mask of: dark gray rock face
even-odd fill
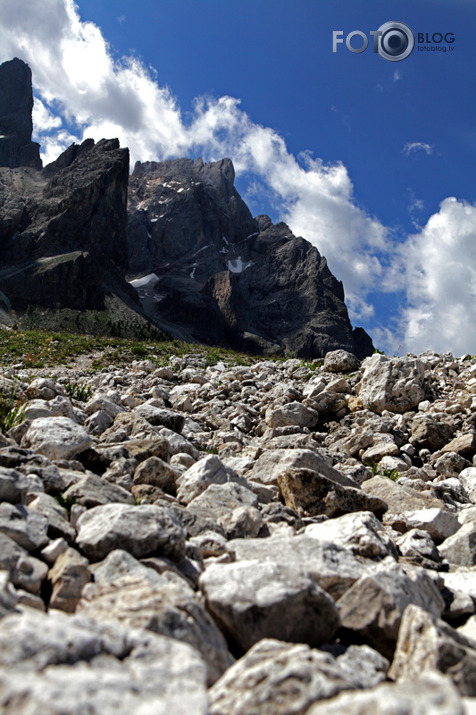
[[[70,327],[71,320],[78,331],[109,332],[114,320],[135,322],[139,328],[146,324],[134,290],[125,279],[127,256],[127,193],[129,170],[129,151],[119,148],[118,139],[103,140],[95,144],[92,139],[70,146],[57,160],[43,169],[39,154],[39,145],[31,142],[33,97],[31,70],[23,61],[16,58],[0,66],[0,289],[2,318],[12,323],[11,310],[15,311],[22,325],[26,327],[41,321],[42,327]]]
[[[229,345],[245,351],[268,354],[291,351],[302,357],[319,357],[331,350],[342,348],[362,357],[373,353],[372,341],[361,328],[352,329],[345,304],[342,284],[331,274],[325,258],[305,239],[294,236],[285,223],[273,224],[267,215],[253,218],[234,186],[234,168],[229,159],[207,164],[200,160],[179,159],[160,162],[137,163],[129,182],[129,257],[128,274],[141,297],[143,307],[151,320],[181,337],[213,344]]]
[[[39,153],[39,144],[31,142],[32,130],[32,113],[33,103],[31,70],[28,65],[17,58],[0,65],[0,166],[13,168],[21,166],[42,169],[42,164]]]
[[[21,313],[31,304],[53,309],[104,310],[106,297],[114,294],[137,310],[136,293],[124,279],[127,256],[126,228],[127,220],[126,208],[128,171],[128,150],[119,148],[118,140],[103,140],[97,143],[90,139],[79,145],[72,144],[57,160],[40,171],[29,168],[0,168],[0,286],[14,309]]]

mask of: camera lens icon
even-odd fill
[[[412,30],[404,23],[393,21],[384,23],[379,29],[378,44],[378,52],[385,60],[396,62],[407,58],[413,50],[415,42]]]

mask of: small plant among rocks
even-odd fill
[[[24,410],[21,398],[17,397],[13,388],[9,393],[4,390],[0,390],[0,431],[4,434],[22,421]]]
[[[379,464],[367,464],[372,470],[373,476],[383,476],[388,478],[395,482],[399,479],[400,475],[397,469],[393,469],[385,468],[381,470]]]
[[[216,348],[207,349],[206,362],[208,366],[212,366],[216,364],[220,361],[221,357],[219,350]]]
[[[76,400],[80,402],[87,402],[90,398],[93,392],[92,387],[84,383],[80,382],[68,381],[64,386],[65,392],[67,396],[72,399]]]

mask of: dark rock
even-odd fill
[[[379,498],[368,495],[360,489],[344,486],[323,475],[308,469],[289,469],[278,476],[278,482],[280,490],[286,505],[298,513],[302,510],[304,514],[312,516],[321,515],[336,517],[346,513],[362,511],[370,511],[380,518],[387,509],[387,504]]]
[[[265,215],[254,219],[233,185],[234,169],[229,159],[207,164],[200,160],[179,159],[160,162],[137,163],[129,183],[129,275],[140,294],[143,308],[153,322],[180,337],[214,344],[229,345],[249,352],[270,354],[292,351],[299,356],[322,356],[331,350],[343,348],[360,357],[371,354],[373,347],[370,339],[362,329],[352,329],[345,306],[343,286],[329,271],[326,260],[307,240],[294,236],[285,223],[274,225]]]
[[[31,141],[33,127],[32,122],[33,97],[32,90],[32,78],[31,71],[28,65],[17,57],[0,65],[0,166],[13,168],[18,167],[31,167],[38,170],[42,169],[42,163],[39,153],[39,144]]]
[[[0,224],[0,285],[15,309],[22,313],[29,303],[52,309],[104,310],[107,295],[116,294],[126,303],[134,305],[135,293],[124,279],[126,255],[126,206],[128,167],[128,149],[119,149],[118,140],[95,142],[87,140],[80,146],[72,146],[55,162],[46,167],[41,173],[26,169],[0,169],[0,204],[2,208],[2,220]],[[11,183],[16,187],[15,196],[11,191]]]
[[[55,161],[43,169],[36,144],[30,142],[32,129],[32,105],[31,70],[22,61],[15,59],[0,66],[0,144],[0,287],[3,310],[9,322],[13,309],[23,327],[37,327],[39,320],[44,328],[73,328],[78,331],[120,334],[128,323],[130,333],[144,331],[147,325],[137,300],[137,293],[124,278],[127,259],[127,197],[129,154],[127,149],[120,149],[118,139],[102,140],[96,144],[89,138],[80,145],[73,144]]]
[[[435,451],[447,444],[453,435],[454,429],[452,425],[446,422],[438,421],[434,418],[430,416],[424,416],[419,419],[415,419],[412,425],[411,438],[411,442],[420,448],[426,448]]]

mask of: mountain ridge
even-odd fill
[[[362,358],[374,352],[371,339],[362,328],[352,328],[345,303],[343,285],[332,275],[323,256],[304,238],[294,236],[286,223],[273,224],[268,216],[253,217],[234,186],[235,170],[229,157],[208,164],[201,159],[171,159],[160,162],[137,162],[130,176],[128,149],[120,149],[118,139],[87,140],[72,145],[47,167],[28,162],[20,151],[2,167],[0,138],[0,295],[5,315],[11,307],[23,322],[30,311],[54,311],[73,310],[83,313],[75,322],[87,331],[117,323],[115,312],[128,314],[125,332],[152,326],[186,341],[218,345],[258,354],[295,354],[301,357],[321,357],[331,350],[343,348]],[[17,58],[0,66],[0,99],[10,92],[17,116],[22,116],[22,142],[31,137],[31,70]],[[90,310],[92,320],[83,320]],[[3,109],[0,104],[0,127]]]

